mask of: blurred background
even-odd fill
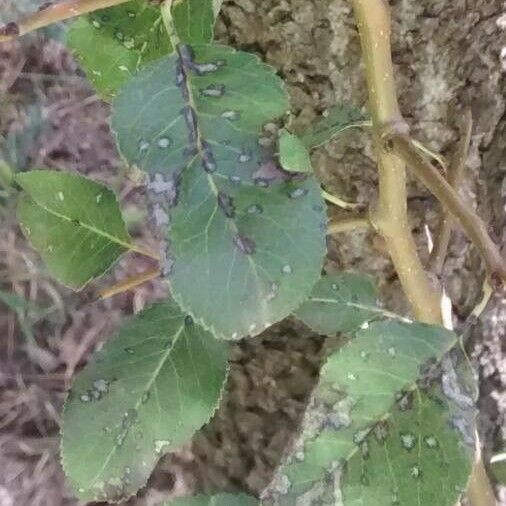
[[[137,242],[156,249],[157,245],[146,224],[146,205],[143,193],[119,157],[109,129],[109,107],[96,96],[64,43],[66,28],[63,23],[0,46],[0,506],[58,506],[79,504],[65,481],[59,462],[59,432],[62,404],[75,372],[84,366],[93,352],[118,328],[124,317],[165,296],[163,284],[158,280],[107,301],[93,302],[97,290],[152,267],[146,259],[125,255],[110,274],[78,294],[54,282],[20,232],[15,216],[16,190],[11,181],[14,173],[40,167],[77,172],[106,183],[119,197],[130,231]],[[464,194],[489,224],[495,241],[506,245],[506,128],[504,79],[506,68],[506,4],[501,0],[447,1],[437,0],[394,0],[395,59],[402,107],[418,138],[431,148],[448,156],[454,147],[463,106],[471,106],[475,123]],[[215,419],[196,436],[191,444],[161,461],[147,487],[127,504],[146,506],[195,490],[240,489],[257,492],[265,486],[286,444],[296,428],[325,353],[324,341],[290,318],[258,338],[236,345],[227,396]],[[347,0],[226,0],[217,28],[218,39],[257,53],[277,68],[289,86],[296,123],[306,125],[338,100],[365,106],[366,97],[358,41]],[[473,331],[470,350],[481,378],[480,425],[486,462],[502,451],[505,433],[506,385],[506,299],[496,296]],[[375,196],[376,173],[368,136],[355,131],[314,153],[314,166],[329,192],[368,204]],[[407,312],[398,282],[381,242],[368,232],[353,232],[330,238],[327,271],[350,269],[371,274],[378,281],[385,303],[392,309]],[[455,324],[460,325],[480,299],[483,273],[479,257],[459,232],[455,234],[445,272],[445,280],[455,307]],[[422,255],[426,255],[425,224],[435,224],[439,206],[424,189],[411,180],[411,218]],[[45,0],[1,0],[0,23],[16,19],[21,13],[35,11]],[[501,503],[506,505],[506,492],[498,486]]]

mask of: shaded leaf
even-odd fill
[[[312,173],[313,171],[311,164],[311,161],[308,149],[299,137],[285,130],[282,130],[279,141],[279,151],[280,163],[283,169],[290,172]]]
[[[198,496],[186,498],[180,498],[170,502],[164,503],[164,506],[256,506],[259,502],[250,496],[242,494],[220,494],[213,496]]]
[[[220,338],[233,339],[256,334],[288,315],[304,300],[320,275],[325,249],[326,213],[319,186],[314,179],[291,175],[279,169],[275,163],[274,140],[260,136],[263,125],[286,111],[289,100],[280,79],[254,56],[222,46],[181,46],[178,55],[152,64],[126,85],[114,103],[113,127],[117,134],[120,150],[128,161],[149,173],[153,221],[165,232],[170,243],[165,270],[174,296],[182,306]]]
[[[438,327],[392,319],[389,314],[372,306],[360,307],[362,321],[356,311],[348,322],[345,315],[349,299],[371,300],[374,292],[356,276],[332,276],[317,285],[315,293],[325,293],[328,300],[335,294],[337,313],[334,332],[361,327],[348,343],[332,354],[323,368],[305,415],[300,436],[289,451],[273,482],[263,494],[263,505],[350,505],[371,504],[382,506],[431,504],[453,506],[467,482],[474,452],[474,379],[462,354],[445,356],[457,343],[457,338],[453,333]],[[312,322],[331,330],[330,304],[321,305],[322,317],[317,318],[309,312],[320,310],[314,300],[304,310]],[[427,364],[442,361],[441,369],[426,369]],[[416,382],[421,376],[423,381],[417,389]]]
[[[327,115],[323,117],[314,124],[309,129],[302,138],[302,141],[309,150],[320,146],[328,142],[346,130],[361,125],[366,119],[358,109],[344,105],[338,105],[330,109]]]
[[[130,238],[123,222],[120,209],[114,193],[103,185],[80,176],[62,172],[45,170],[23,173],[16,176],[16,182],[27,192],[19,199],[17,214],[23,232],[25,236],[46,262],[49,272],[64,284],[76,289],[81,289],[91,280],[105,273],[118,258],[123,253],[130,248]]]
[[[123,4],[94,12],[87,16],[79,18],[72,24],[67,37],[68,46],[73,50],[91,82],[103,98],[111,99],[123,84],[129,81],[134,73],[147,63],[173,52],[171,44],[161,17],[160,9],[150,5],[144,0],[134,0]],[[212,41],[214,22],[212,0],[180,0],[174,7],[174,15],[181,39],[194,43],[206,43]]]
[[[490,467],[493,475],[499,484],[505,486],[506,484],[506,454],[502,454],[494,457],[491,462]]]
[[[227,374],[228,347],[191,321],[173,302],[154,306],[129,321],[119,332],[96,356],[95,361],[91,363],[77,376],[65,406],[62,451],[64,468],[72,484],[82,499],[96,501],[121,499],[131,495],[144,485],[160,456],[186,443],[196,431],[211,418],[219,401]]]
[[[317,283],[307,301],[295,311],[294,315],[315,331],[319,333],[332,336],[338,332],[345,333],[356,330],[366,321],[373,319],[376,315],[380,315],[381,311],[376,305],[376,291],[374,285],[367,277],[350,273],[342,273],[335,275],[322,277]]]

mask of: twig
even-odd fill
[[[372,225],[368,216],[364,214],[360,214],[333,220],[331,221],[328,227],[328,235],[334,235],[339,233],[346,232],[362,228],[363,229],[371,228]]]
[[[437,170],[415,147],[407,135],[403,134],[392,134],[385,137],[386,144],[390,146],[396,154],[402,158],[417,177],[438,199],[445,208],[460,224],[470,239],[479,250],[485,262],[492,286],[497,287],[506,283],[506,264],[494,242],[490,238],[486,225],[476,213],[462,200],[457,192],[450,184]]]
[[[358,209],[362,207],[362,205],[357,203],[352,203],[345,201],[340,198],[333,195],[329,193],[322,189],[322,195],[326,201],[346,210],[354,210]]]
[[[116,284],[99,292],[98,298],[102,300],[110,298],[114,296],[125,292],[130,291],[143,284],[154,279],[158,278],[161,274],[160,268],[155,268],[147,271],[138,275]]]
[[[26,34],[49,25],[101,9],[117,5],[124,3],[129,0],[69,0],[52,5],[47,5],[37,12],[29,15],[18,21],[12,21],[0,27],[0,42],[4,42]]]
[[[463,123],[461,127],[461,137],[448,169],[447,178],[450,185],[457,191],[461,185],[464,177],[466,163],[470,145],[473,123],[471,109],[466,109],[463,119]],[[429,270],[440,276],[442,272],[447,254],[453,228],[453,220],[449,212],[443,208],[442,213],[437,230],[435,234],[434,246],[430,258],[428,266]]]

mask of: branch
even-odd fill
[[[20,20],[10,22],[0,27],[0,42],[8,41],[36,30],[61,21],[98,10],[124,3],[129,0],[69,0],[53,5],[50,3],[42,7],[38,12],[28,15]]]
[[[407,135],[401,134],[391,134],[385,138],[386,144],[390,146],[396,154],[402,158],[420,181],[431,191],[445,208],[460,224],[470,239],[479,250],[485,262],[491,282],[493,287],[498,287],[502,284],[506,284],[506,264],[494,242],[490,238],[486,225],[470,207],[467,203],[462,200],[456,191],[450,184],[438,171],[415,147]]]
[[[359,29],[367,75],[371,113],[373,122],[373,136],[379,167],[379,198],[377,208],[371,212],[371,219],[376,229],[383,236],[403,288],[417,318],[425,322],[441,323],[440,292],[429,279],[420,260],[408,220],[407,209],[407,195],[405,165],[398,157],[384,149],[382,138],[384,130],[395,127],[396,131],[408,132],[408,128],[400,112],[395,87],[390,38],[391,27],[388,3],[384,0],[351,0]]]
[[[464,114],[463,121],[461,128],[461,137],[448,169],[447,178],[450,185],[457,191],[458,191],[464,177],[467,158],[471,141],[472,127],[473,123],[471,110],[467,109]],[[441,217],[435,235],[434,245],[429,262],[429,270],[440,276],[442,273],[453,229],[453,220],[449,212],[443,208]]]

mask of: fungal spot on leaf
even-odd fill
[[[255,178],[254,180],[254,184],[259,187],[264,188],[268,188],[270,185],[270,181],[264,178]]]
[[[186,327],[190,327],[193,326],[194,322],[193,318],[189,315],[188,314],[185,318],[185,325]]]
[[[204,170],[208,173],[213,173],[217,170],[217,165],[211,148],[209,144],[205,142],[202,142],[203,158],[203,166]]]
[[[171,444],[171,441],[167,440],[155,440],[154,443],[155,449],[155,453],[160,454],[166,451]]]
[[[417,442],[416,436],[410,433],[400,434],[401,442],[403,448],[409,451],[411,451],[416,445],[416,440]]]
[[[286,264],[282,267],[281,271],[282,273],[287,275],[292,274],[293,270],[293,269],[290,264]]]
[[[431,449],[439,448],[438,447],[439,445],[437,439],[433,436],[428,436],[424,437],[424,442],[427,447]]]
[[[383,445],[386,440],[388,436],[388,426],[386,422],[380,422],[375,426],[373,430],[373,434],[376,440],[379,444]]]
[[[399,410],[404,412],[412,409],[413,405],[413,397],[412,393],[408,393],[402,392],[396,395],[396,403]]]
[[[64,201],[65,198],[63,192],[62,193],[61,191],[57,193],[57,196],[60,201]]]
[[[420,466],[415,465],[411,467],[410,473],[411,477],[415,479],[419,479],[421,476],[421,471],[419,467]]]
[[[233,241],[235,245],[240,251],[246,255],[250,255],[254,254],[256,250],[256,246],[255,242],[251,239],[245,236],[239,234],[234,237]]]
[[[123,46],[127,49],[133,49],[135,46],[135,42],[134,38],[130,37],[126,37],[123,42]]]
[[[249,206],[247,210],[248,214],[252,215],[256,215],[264,213],[263,212],[263,207],[258,204],[254,204],[250,206]]]
[[[241,183],[241,178],[238,176],[230,176],[229,178],[230,182],[234,184],[235,185],[240,185]]]
[[[124,347],[124,351],[129,354],[133,354],[135,353],[134,349],[130,347],[126,347],[125,349]]]
[[[123,41],[124,39],[124,35],[121,31],[117,31],[115,34],[115,36],[118,40]]]
[[[100,203],[102,199],[103,195],[102,193],[98,193],[96,196],[96,203],[99,204],[100,204]]]
[[[252,158],[252,154],[251,151],[247,150],[246,150],[242,152],[241,153],[239,156],[239,162],[241,163],[245,163],[249,162]]]
[[[391,347],[388,349],[388,353],[391,357],[395,357],[396,355],[396,349],[393,347]]]
[[[175,178],[170,178],[167,180],[165,180],[162,174],[156,174],[149,181],[147,186],[148,190],[152,192],[156,196],[163,196],[163,203],[167,205],[170,208],[174,207],[177,203],[178,195],[179,180]]]
[[[190,105],[184,107],[181,111],[184,117],[189,134],[189,143],[191,144],[195,143],[198,137],[197,123],[197,119],[195,111]]]
[[[353,382],[357,381],[357,376],[352,373],[348,373],[347,376],[348,379]]]
[[[221,84],[212,84],[208,86],[207,87],[200,90],[200,94],[203,96],[212,97],[221,97],[224,95],[225,91],[225,85]]]
[[[190,68],[196,73],[199,75],[202,75],[217,71],[219,67],[220,66],[216,63],[205,63],[197,64],[192,62],[192,64]]]
[[[152,216],[156,227],[168,226],[170,223],[170,218],[168,214],[158,202],[153,205]]]
[[[149,401],[150,396],[150,392],[148,391],[147,391],[142,395],[141,400],[142,404],[144,404]]]
[[[268,302],[272,301],[273,300],[278,296],[279,292],[279,286],[277,283],[273,282],[272,282],[269,287],[269,291],[266,298]]]
[[[288,195],[292,199],[297,199],[305,196],[308,192],[308,190],[303,188],[296,188],[298,189],[291,190]]]
[[[238,111],[230,110],[228,111],[224,111],[221,115],[222,117],[231,121],[236,121],[240,118],[240,114]]]
[[[158,140],[157,144],[159,148],[164,149],[168,148],[171,144],[171,139],[167,137],[163,137]]]
[[[150,143],[149,142],[145,140],[141,140],[138,145],[138,149],[141,153],[145,152],[149,149],[150,145]]]
[[[359,430],[358,432],[354,434],[353,439],[354,443],[357,445],[361,445],[365,440],[370,432],[370,431],[369,427],[365,429]]]
[[[235,208],[233,198],[223,192],[219,192],[217,198],[219,207],[228,218],[233,218],[235,214]]]
[[[92,22],[92,26],[96,28],[96,29],[100,29],[102,26],[102,24],[97,20],[93,20]]]

